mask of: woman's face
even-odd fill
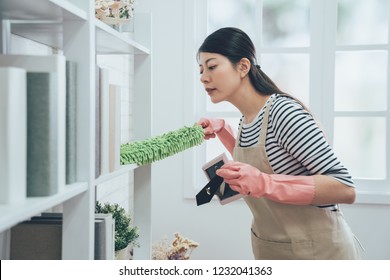
[[[235,94],[238,90],[241,84],[241,79],[240,72],[235,69],[230,61],[224,56],[219,54],[213,53],[201,52],[199,56],[200,76],[200,80],[204,86],[206,91],[210,97],[213,103],[218,103],[222,101],[229,101],[233,99]]]

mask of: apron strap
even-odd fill
[[[260,131],[259,139],[258,141],[259,145],[263,145],[265,146],[266,139],[268,127],[269,118],[269,114],[270,108],[276,96],[274,93],[269,99],[267,102],[268,104],[266,108],[263,116],[262,125]]]
[[[243,117],[242,120],[239,126],[238,132],[237,136],[235,140],[235,147],[238,147],[239,145],[240,140],[241,136],[241,132],[243,124]]]
[[[271,105],[276,97],[276,94],[274,94],[270,96],[271,97],[267,100],[266,105],[267,103],[263,117],[262,125],[261,128],[258,142],[260,145],[263,144],[265,145],[266,134],[268,126],[269,114],[270,109]],[[240,122],[238,133],[235,142],[235,147],[238,147],[240,142],[242,127],[244,122],[242,118],[241,124]],[[265,130],[265,134],[264,132]]]

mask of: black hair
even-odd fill
[[[264,95],[271,95],[275,93],[289,97],[297,102],[308,112],[313,115],[307,107],[300,100],[281,90],[263,71],[257,63],[256,52],[255,46],[249,36],[245,32],[238,28],[232,27],[225,27],[219,29],[208,35],[198,50],[197,57],[198,61],[200,52],[217,53],[226,57],[232,64],[234,68],[242,58],[247,58],[251,63],[251,67],[249,72],[249,76],[251,83],[259,94]]]
[[[284,94],[269,77],[265,74],[257,63],[256,55],[256,51],[253,43],[248,35],[240,29],[232,27],[226,27],[217,30],[208,36],[198,50],[198,59],[201,52],[217,53],[227,57],[234,67],[243,58],[247,58],[251,63],[251,68],[249,72],[249,77],[252,84],[259,93],[265,95],[271,95],[275,93]]]

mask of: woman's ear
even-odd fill
[[[251,66],[251,62],[246,58],[242,58],[239,63],[239,67],[238,68],[241,74],[242,79],[243,78],[249,73]]]

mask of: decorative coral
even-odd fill
[[[166,237],[161,241],[153,244],[152,249],[152,260],[188,260],[193,250],[199,246],[198,243],[183,236],[179,233],[174,233],[175,237],[173,241],[169,245]]]

